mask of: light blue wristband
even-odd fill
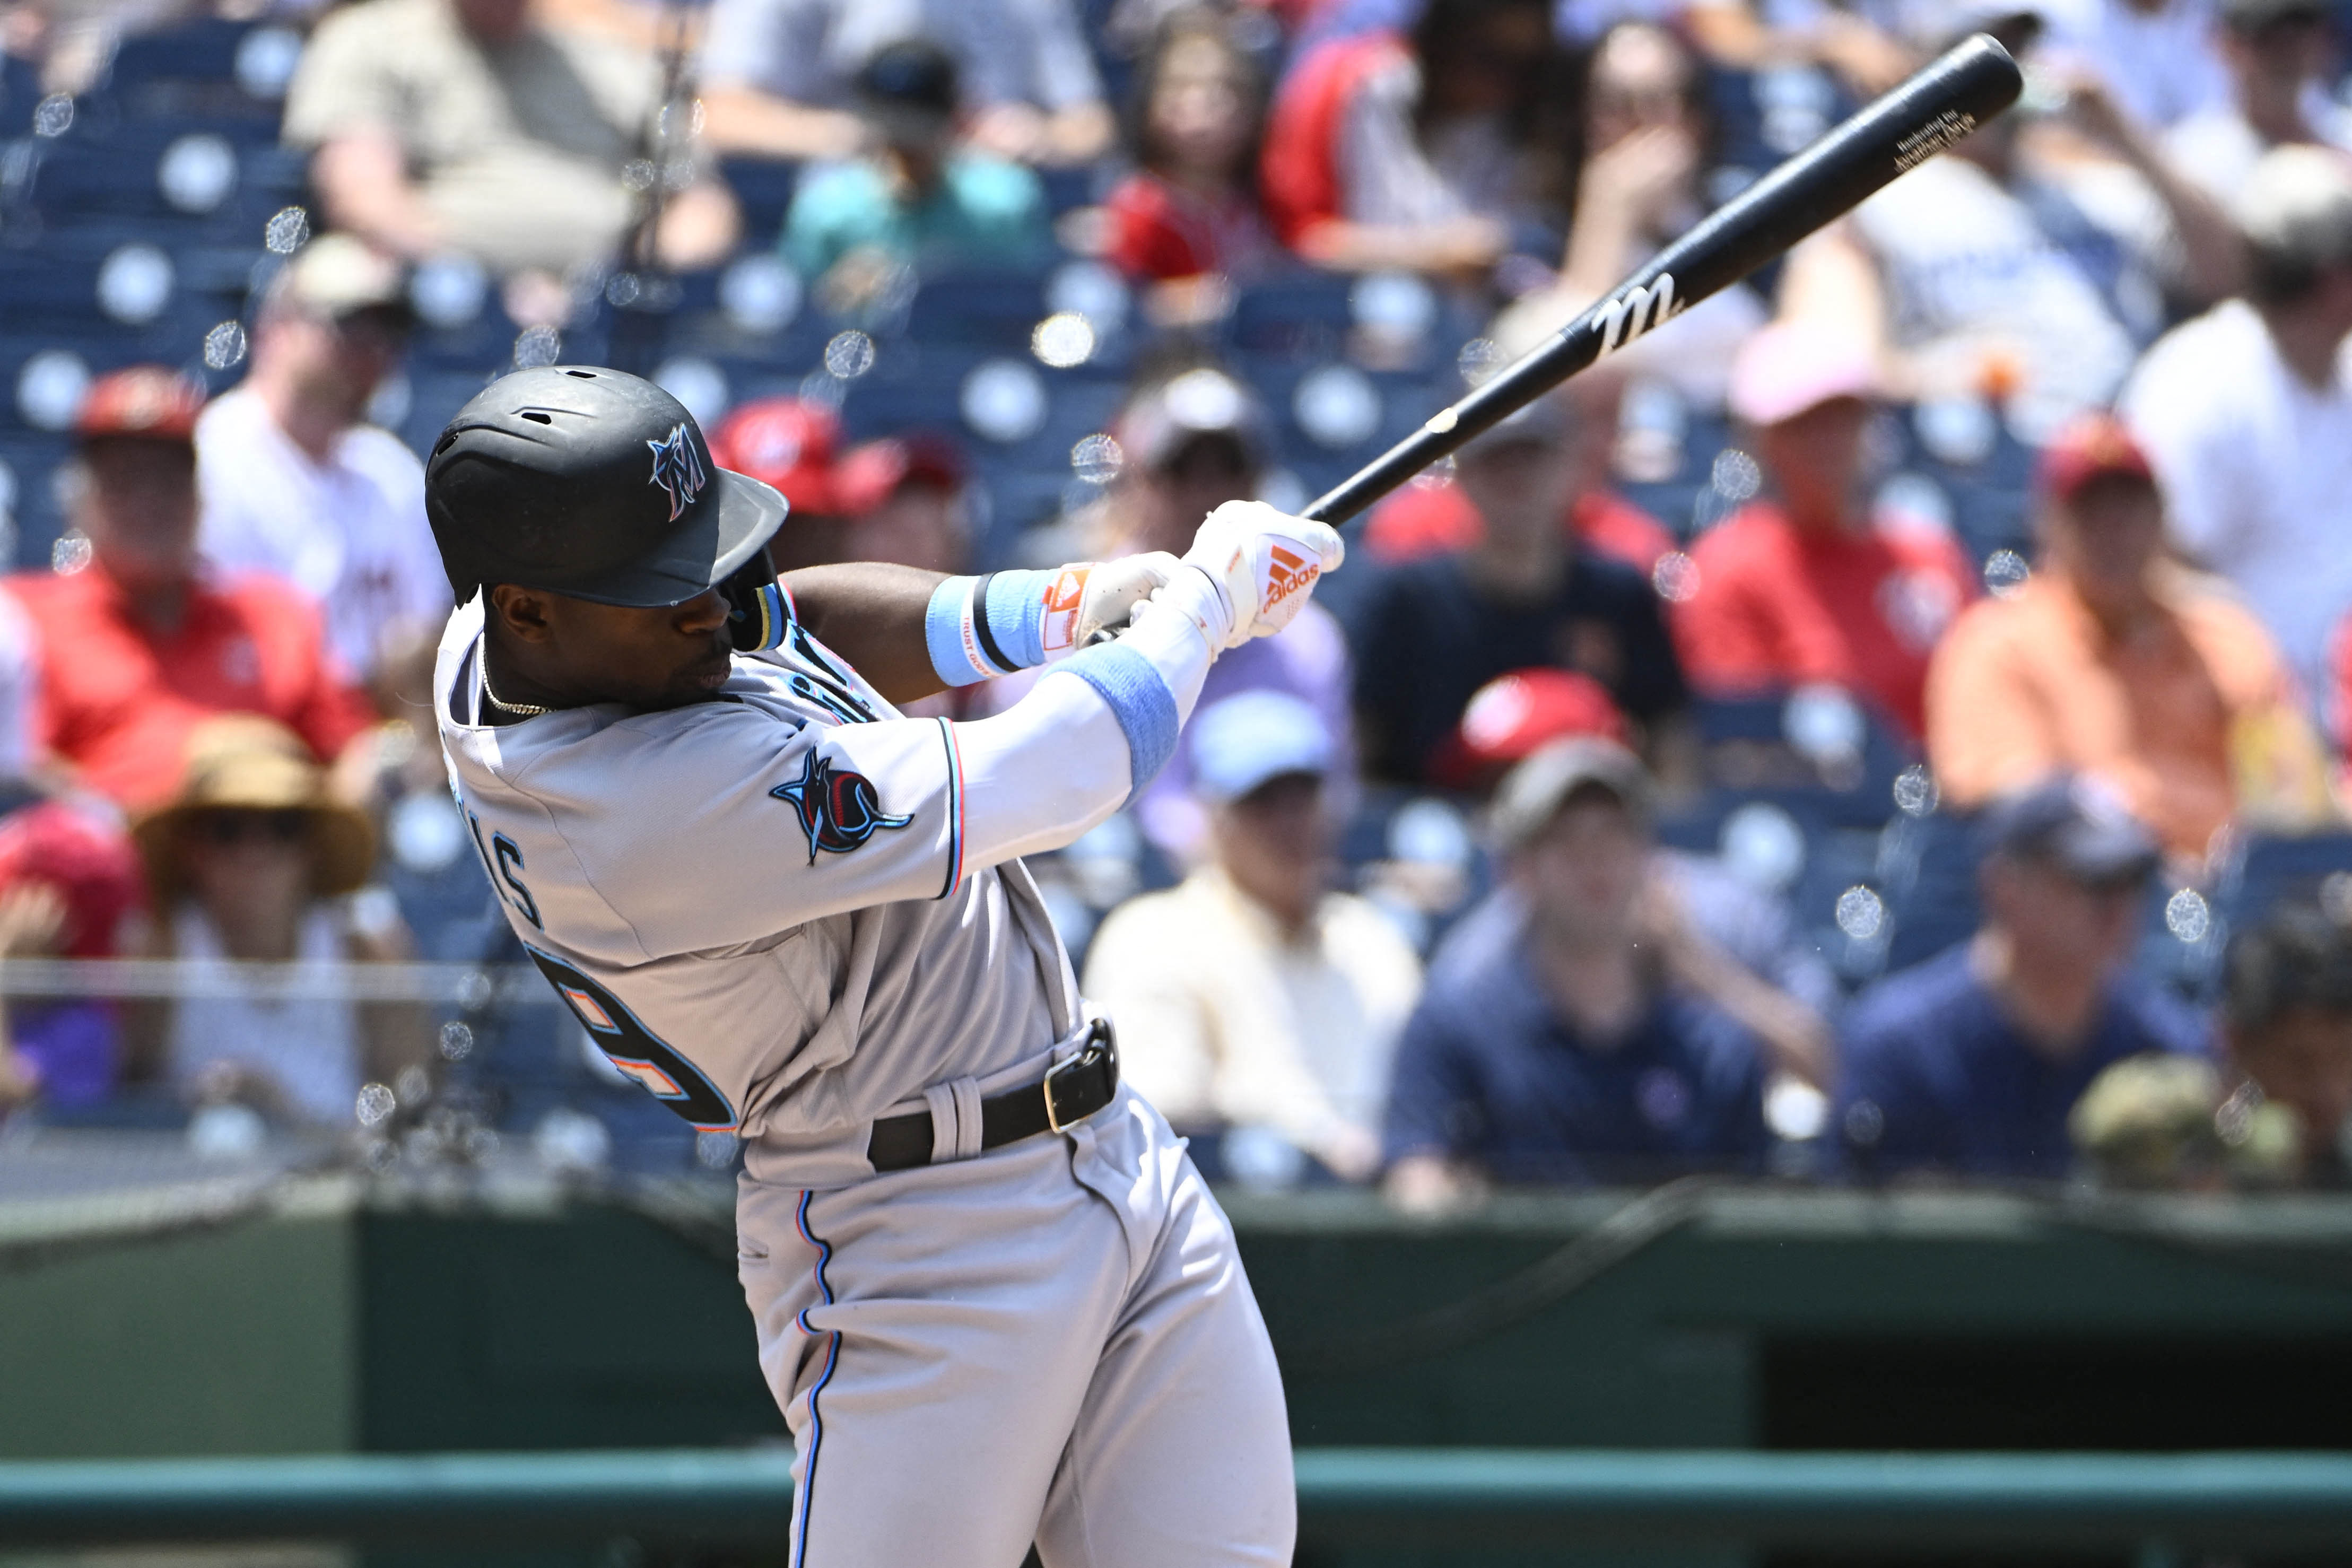
[[[1058,573],[1044,570],[1006,570],[983,578],[983,626],[993,635],[999,651],[1010,657],[1013,668],[1033,668],[1045,662],[1043,640],[1046,595]]]
[[[938,584],[927,606],[924,638],[937,674],[950,686],[966,686],[1045,663],[1043,640],[1047,591],[1058,574],[1043,570],[1012,570],[979,576],[950,577]]]
[[[1114,642],[1084,648],[1055,668],[1087,681],[1108,705],[1129,747],[1131,777],[1130,799],[1142,791],[1173,754],[1181,727],[1175,700],[1159,668],[1144,655]]]

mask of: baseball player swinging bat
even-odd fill
[[[2023,84],[2017,66],[1999,42],[1981,33],[1965,40],[1761,179],[1682,237],[1558,334],[1503,370],[1306,509],[1303,516],[1339,526],[1431,465],[1597,361],[1749,274],[1906,172],[1949,147],[2015,102]]]
[[[436,662],[434,706],[452,790],[509,928],[592,1040],[618,1068],[697,1128],[741,1139],[738,1264],[766,1379],[796,1441],[788,1568],[1011,1568],[1034,1543],[1045,1568],[1281,1568],[1292,1560],[1296,1507],[1280,1376],[1228,1222],[1165,1120],[1122,1081],[1108,1025],[1089,1016],[1026,856],[1065,847],[1131,801],[1167,761],[1218,657],[1287,626],[1345,550],[1332,525],[1573,372],[1726,284],[2000,110],[2018,91],[2017,70],[1995,44],[1973,39],[1713,217],[1580,321],[1298,517],[1241,501],[1212,512],[1186,552],[961,577],[867,563],[776,573],[769,550],[789,510],[772,489],[718,467],[691,413],[653,383],[600,366],[552,365],[508,374],[467,403],[436,440],[426,468],[426,510],[457,601]],[[908,716],[905,703],[1023,669],[1039,672],[1024,696],[975,721]],[[666,1326],[620,1316],[608,1326],[659,1346]]]

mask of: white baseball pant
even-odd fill
[[[1224,1215],[1160,1114],[1125,1089],[1111,1106],[1064,1134],[1045,1134],[982,1154],[814,1192],[744,1180],[739,1200],[740,1272],[758,1330],[761,1364],[797,1443],[790,1568],[1017,1568],[1034,1540],[1045,1568],[1284,1568],[1291,1560],[1297,1518],[1286,1418],[1275,1358]]]

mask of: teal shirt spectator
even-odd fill
[[[1051,226],[1043,186],[1034,173],[1016,163],[960,153],[945,159],[940,184],[927,199],[911,205],[900,201],[885,173],[870,162],[845,163],[816,171],[803,182],[788,211],[782,243],[784,257],[806,279],[819,279],[847,254],[871,248],[909,262],[927,274],[951,268],[1011,268],[1042,264],[1050,253]]]

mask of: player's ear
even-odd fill
[[[520,640],[530,643],[543,643],[551,637],[549,595],[526,587],[505,584],[493,585],[486,591],[490,616],[503,626],[507,633]]]

